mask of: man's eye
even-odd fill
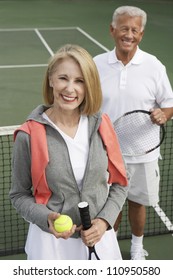
[[[134,34],[137,34],[139,32],[136,30],[132,30]]]
[[[126,28],[122,28],[121,31],[126,32],[129,30]]]

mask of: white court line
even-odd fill
[[[68,30],[68,29],[70,30],[77,29],[77,27],[44,27],[46,28],[42,27],[36,27],[34,28],[14,28],[0,29],[0,32],[11,32],[15,31],[13,32],[20,31],[18,32],[23,31],[34,31],[35,29],[42,30]]]
[[[162,209],[159,205],[160,204],[155,204],[157,205],[153,206],[154,209],[158,215],[169,231],[173,231],[173,225]]]
[[[96,40],[82,29],[79,27],[77,27],[77,30],[80,32],[90,40],[96,44],[97,45],[104,50],[108,52],[110,50],[108,49],[103,45]]]
[[[46,48],[51,56],[55,54],[53,52],[52,50],[48,44],[39,31],[40,30],[76,30],[83,34],[86,37],[102,49],[106,51],[110,51],[105,46],[100,43],[91,36],[89,34],[79,27],[50,27],[46,28],[46,27],[44,28],[18,28],[4,29],[0,29],[0,32],[4,32],[6,31],[10,32],[23,31],[35,31],[38,36],[43,44]],[[27,65],[0,65],[0,69],[7,69],[24,68],[41,67],[45,67],[48,65],[46,64],[33,64],[29,65],[29,64]]]
[[[45,47],[48,51],[51,56],[55,55],[54,54],[54,53],[46,41],[38,30],[39,29],[35,29],[35,31],[38,36]]]
[[[26,68],[41,67],[45,67],[48,65],[46,64],[30,64],[32,65],[26,64],[28,65],[0,65],[0,69],[11,69],[15,68],[13,69],[18,68]]]

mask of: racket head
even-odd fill
[[[134,110],[126,113],[114,122],[114,128],[118,137],[122,153],[125,156],[139,156],[147,154],[153,151],[159,147],[162,143],[164,139],[165,135],[165,129],[163,125],[158,126],[157,124],[152,123],[150,116],[151,112],[143,110]]]

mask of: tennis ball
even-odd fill
[[[62,215],[59,216],[54,222],[54,227],[57,232],[62,233],[62,232],[71,230],[72,226],[73,226],[73,222],[71,218],[67,215],[62,214]]]

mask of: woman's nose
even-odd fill
[[[67,87],[66,88],[69,93],[73,93],[75,91],[74,87],[74,83],[72,82],[68,82]]]

